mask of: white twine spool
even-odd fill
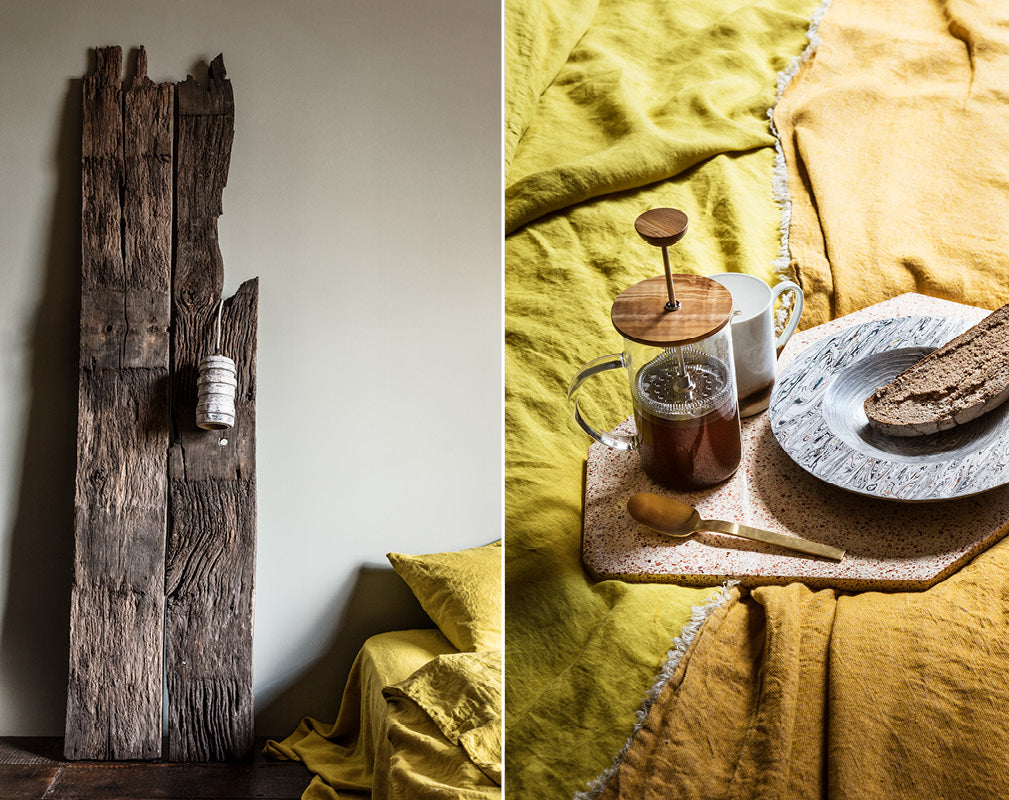
[[[237,387],[237,371],[235,362],[230,358],[220,354],[221,326],[221,317],[223,306],[223,298],[219,302],[216,325],[216,341],[215,354],[203,358],[200,363],[197,385],[198,393],[196,412],[196,421],[199,428],[206,430],[225,430],[234,426],[235,410],[235,398]]]
[[[226,356],[216,354],[203,358],[200,363],[197,386],[198,390],[198,397],[196,410],[197,424],[202,430],[224,430],[234,426],[235,410],[235,397],[237,386],[237,369],[234,361]]]

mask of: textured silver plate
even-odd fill
[[[865,399],[878,387],[891,381],[897,374],[971,326],[965,320],[945,317],[913,316],[874,321],[851,327],[810,345],[785,368],[774,387],[768,411],[773,434],[786,453],[803,469],[829,484],[866,496],[911,501],[933,501],[968,496],[1009,483],[1009,404],[1005,404],[967,424],[927,436],[908,438],[885,436],[869,426],[862,407]]]

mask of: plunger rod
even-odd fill
[[[674,311],[678,309],[680,304],[676,299],[672,279],[671,268],[667,246],[661,246],[667,290],[669,298],[665,306],[665,311]]]
[[[668,246],[678,242],[686,232],[688,223],[686,214],[682,210],[666,208],[656,208],[643,213],[635,220],[635,230],[649,244],[660,247],[662,252],[668,298],[664,308],[666,312],[675,312],[680,306],[680,302],[676,299],[668,250]],[[690,391],[693,387],[687,367],[682,347],[676,347],[679,371],[680,373],[676,382],[679,391]]]
[[[667,312],[676,311],[680,306],[679,301],[676,301],[667,246],[661,246],[666,282],[669,299],[664,307]],[[693,386],[686,364],[682,346],[676,348],[680,373],[676,382],[677,389],[684,391],[690,391]]]

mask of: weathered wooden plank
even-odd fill
[[[168,563],[167,650],[169,710],[169,758],[177,761],[234,760],[248,757],[252,744],[253,697],[252,686],[252,613],[255,547],[255,480],[251,479],[226,481],[171,481],[173,533]]]
[[[84,78],[83,88],[82,169],[82,288],[80,369],[118,368],[121,345],[122,293],[113,290],[123,285],[123,257],[121,245],[121,189],[123,182],[121,51],[117,46],[96,50],[97,67],[95,73]]]
[[[123,245],[127,296],[125,315],[128,325],[125,335],[123,360],[125,366],[150,366],[156,364],[168,370],[170,346],[172,233],[173,215],[173,151],[174,83],[156,84],[148,78],[146,50],[140,48],[135,76],[125,97],[124,116],[124,159],[125,173]]]
[[[82,304],[74,574],[71,605],[70,658],[65,753],[68,759],[152,759],[161,756],[164,565],[167,506],[166,454],[169,440],[168,391],[168,333],[170,322],[172,85],[155,85],[146,78],[146,58],[141,50],[136,79],[124,95],[121,87],[121,48],[98,49],[96,73],[85,77],[82,152]]]
[[[233,94],[220,55],[211,65],[208,85],[202,86],[191,77],[177,87],[178,107],[175,250],[172,348],[173,356],[172,409],[175,439],[169,457],[170,520],[166,572],[166,679],[169,699],[168,756],[175,761],[230,760],[249,757],[253,743],[252,636],[256,528],[255,455],[255,387],[258,281],[247,281],[224,305],[222,315],[222,352],[236,361],[238,372],[235,425],[231,430],[208,432],[195,425],[196,381],[199,359],[214,352],[215,316],[223,285],[223,263],[216,235],[234,132]]]

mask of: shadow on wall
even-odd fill
[[[6,600],[0,632],[0,680],[6,691],[7,710],[1,723],[17,734],[60,735],[64,733],[69,650],[69,617],[74,539],[80,292],[81,149],[82,79],[69,80],[52,161],[56,181],[45,262],[44,292],[37,312],[31,343],[30,401],[16,517],[9,544]]]
[[[330,636],[321,656],[293,682],[256,708],[256,729],[258,735],[282,738],[292,732],[304,716],[312,716],[324,722],[334,722],[350,669],[360,648],[370,636],[384,631],[435,627],[404,582],[392,569],[369,566],[361,566],[340,618],[329,631],[320,631],[319,637]]]

